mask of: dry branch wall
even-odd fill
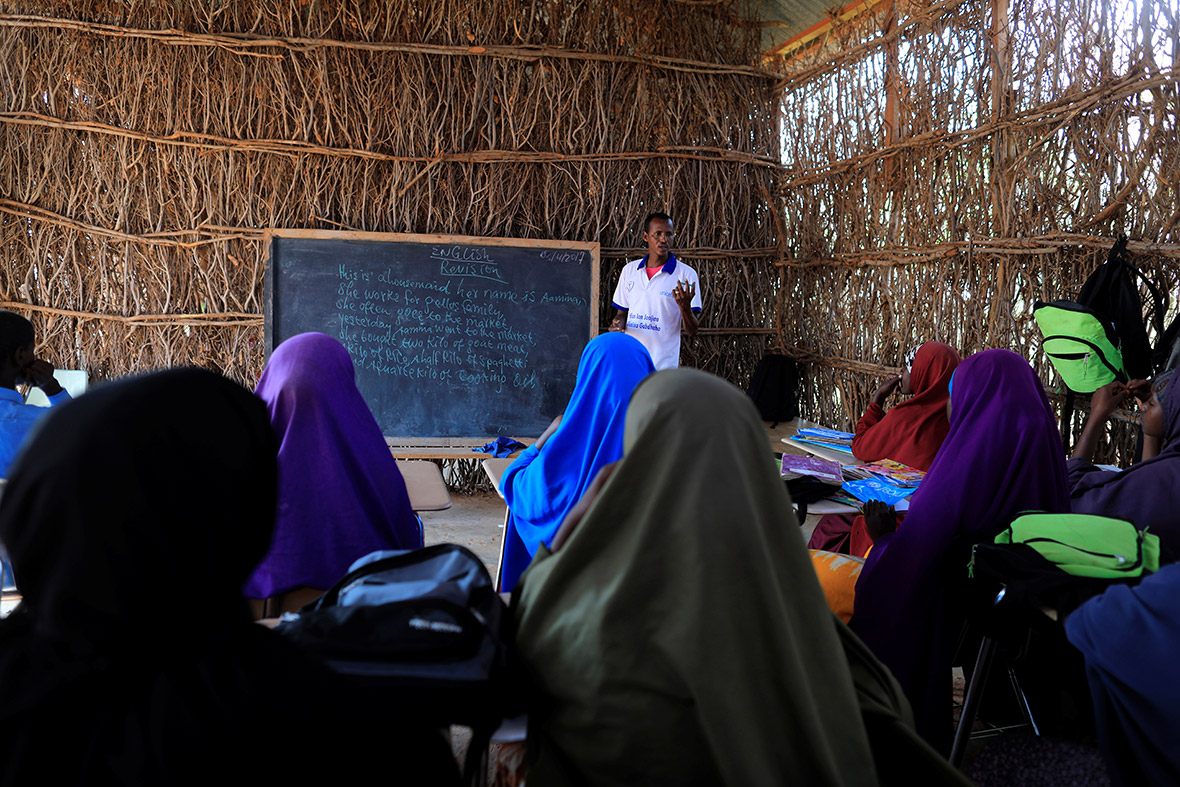
[[[756,66],[758,31],[738,2],[585,2],[493,0],[358,2],[50,2],[0,3],[0,301],[33,317],[41,347],[56,363],[106,378],[177,364],[209,365],[251,385],[262,367],[263,229],[271,227],[458,234],[600,241],[604,308],[622,262],[642,253],[638,223],[647,212],[667,209],[677,219],[677,254],[698,269],[704,281],[704,332],[686,346],[686,361],[744,383],[775,326],[780,248],[773,202],[780,161],[775,109],[777,75]]]
[[[1130,237],[1131,259],[1180,299],[1180,20],[1173,0],[1110,3],[1097,0],[952,0],[948,2],[883,3],[781,64],[784,172],[778,192],[786,222],[781,344],[809,362],[803,411],[818,420],[848,427],[860,416],[881,376],[897,367],[905,350],[926,338],[947,341],[966,355],[990,347],[1008,347],[1032,359],[1052,393],[1059,385],[1043,356],[1032,312],[1034,301],[1072,298],[1121,232]],[[1121,428],[1108,455],[1127,451],[1128,430]]]

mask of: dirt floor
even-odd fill
[[[442,511],[421,513],[425,531],[425,544],[452,543],[463,545],[473,551],[487,567],[490,574],[494,574],[497,568],[506,508],[504,501],[495,493],[471,495],[452,495],[452,508]]]

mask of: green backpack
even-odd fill
[[[993,540],[998,544],[1023,543],[1034,549],[1064,572],[1076,576],[1107,578],[1135,577],[1158,571],[1160,547],[1158,536],[1137,529],[1127,520],[1084,514],[1025,513],[1019,516]]]
[[[1073,302],[1057,301],[1048,304],[1038,300],[1034,307],[1033,315],[1044,337],[1042,347],[1068,389],[1081,393],[1091,393],[1116,379],[1127,380],[1117,333],[1113,324],[1099,316],[1097,312]]]

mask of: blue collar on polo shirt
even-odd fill
[[[676,259],[672,253],[669,253],[668,261],[663,265],[661,269],[663,272],[671,274],[675,269],[677,263]],[[638,268],[642,269],[646,267],[646,261],[650,255],[645,255],[638,263]]]

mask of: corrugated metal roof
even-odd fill
[[[881,0],[861,0],[845,5],[829,0],[761,0],[763,27],[763,51],[769,54],[784,52],[804,44],[824,31],[835,17],[849,19],[876,6]]]

